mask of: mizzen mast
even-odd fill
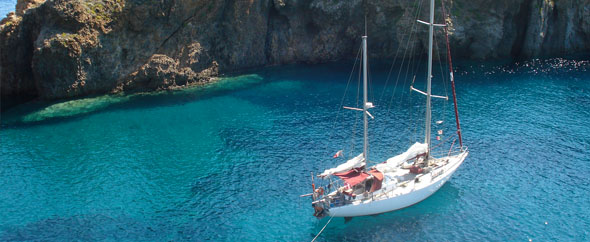
[[[460,124],[457,101],[455,87],[454,76],[453,71],[452,60],[450,51],[450,47],[448,33],[448,28],[449,27],[445,26],[445,33],[447,52],[449,68],[451,87],[452,85],[452,90],[454,106],[456,124],[458,137],[461,149],[463,148],[462,141],[462,135],[460,125]],[[445,0],[441,1],[442,6],[443,18],[447,19],[447,16],[445,10],[444,1]]]

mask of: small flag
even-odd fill
[[[440,136],[436,136],[436,140],[440,140]]]
[[[443,130],[438,130],[437,134],[438,132],[438,135],[442,135],[443,134]]]
[[[340,151],[337,151],[333,157],[333,158],[337,158],[342,156],[343,154],[343,150],[338,150]]]

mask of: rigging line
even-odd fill
[[[405,65],[405,61],[408,50],[409,49],[410,49],[410,56],[413,57],[415,48],[416,45],[412,45],[412,48],[408,48],[417,28],[417,26],[413,20],[412,23],[412,27],[407,41],[406,46],[402,60],[402,64],[400,65],[400,69],[397,76],[396,83],[393,94],[392,95],[388,104],[387,113],[388,115],[390,111],[393,104],[394,96],[396,90],[399,83],[399,79],[402,71],[403,71]],[[418,4],[414,18],[417,19],[421,9],[423,1],[419,1]],[[402,100],[405,92],[403,90],[402,93],[400,97],[399,108],[401,108]],[[409,68],[410,64],[414,58],[409,58],[411,59],[408,63],[408,64],[406,68]],[[407,80],[404,80],[403,88],[404,87],[405,89],[405,84]],[[398,136],[399,141],[401,141],[402,136]],[[409,100],[409,96],[408,94],[408,98]]]
[[[391,66],[390,67],[386,80],[385,85],[384,84],[385,88],[387,86],[391,76],[393,68],[394,67],[396,62],[397,62],[397,58],[400,51],[402,45],[398,45],[398,47]],[[379,99],[379,102],[382,102],[384,94],[385,94],[386,90],[387,89],[384,89]],[[416,0],[414,8],[418,9],[418,4],[422,2]],[[406,34],[399,43],[403,43],[405,39],[406,36],[411,36]],[[417,22],[412,21],[412,27],[410,28],[413,28],[416,23]],[[394,93],[391,95],[395,95],[395,91]],[[417,13],[419,12],[418,10]],[[397,87],[397,82],[396,85]]]
[[[401,49],[401,45],[399,45],[397,50],[396,51],[396,55],[395,53],[394,59],[391,66],[390,67],[386,80],[384,86],[387,87],[392,71],[394,66],[397,61],[398,53],[399,55],[399,50]],[[384,88],[380,96],[379,101],[381,103],[385,93],[387,90],[388,89]],[[402,39],[402,43],[403,41],[405,39]]]
[[[392,104],[399,81],[400,78],[399,78],[405,63],[405,55],[406,57],[407,47],[402,58],[402,62],[400,66],[400,71],[399,69],[397,77],[396,79],[396,83],[394,87],[394,89],[392,95],[388,104],[387,111],[387,113],[388,115],[391,108],[391,104]],[[402,94],[403,96],[403,91]]]
[[[448,94],[446,82],[446,75],[444,74],[443,63],[442,61],[440,52],[441,52],[440,48],[438,44],[440,44],[436,41],[436,37],[433,38],[435,38],[434,43],[435,48],[437,51],[438,62],[439,64],[441,76],[441,81],[442,81],[445,93],[445,96],[448,96]]]
[[[409,46],[415,31],[416,27],[416,23],[412,20],[412,25],[410,33],[406,43],[406,47],[404,49],[404,53],[402,58],[402,62],[400,66],[400,69],[397,76],[396,81],[392,95],[389,102],[386,114],[389,114],[393,100],[394,95],[398,85],[400,76],[403,68],[408,50],[408,46]],[[419,1],[419,3],[414,16],[417,19],[421,9],[422,5],[422,1]],[[413,48],[415,45],[411,47]],[[402,91],[402,95],[403,97],[403,93]]]
[[[374,97],[374,90],[372,81],[373,81],[371,77],[371,70],[370,66],[371,66],[369,62],[369,58],[367,58],[367,72],[368,90],[369,97],[368,98],[368,102],[373,102],[373,104],[375,100]]]
[[[437,54],[442,81],[445,93],[445,96],[448,96],[447,78],[444,72],[443,64],[440,53],[441,51],[438,41],[436,41],[436,35],[435,38],[434,44],[437,51]],[[447,124],[446,123],[446,112],[448,104],[448,99],[443,102],[443,106],[442,113],[438,114],[442,117],[441,120],[443,121],[443,125]],[[455,135],[451,135],[432,148],[433,150],[438,147],[440,147],[441,151],[443,149],[442,145],[446,143],[450,138],[455,137]],[[443,130],[443,127],[439,128]],[[443,15],[443,19],[444,21],[444,17]]]
[[[421,54],[417,56],[419,57],[418,58],[417,61],[414,62],[413,71],[415,74],[419,72],[422,62],[423,64],[423,58],[426,56]],[[418,125],[416,125],[418,121],[417,122],[418,118],[414,118],[414,116],[411,116],[413,113],[410,114],[411,117],[412,119],[410,124],[414,123],[413,127],[414,133],[414,138],[416,138],[417,131]],[[407,102],[410,103],[411,103],[412,100],[410,96],[411,92],[411,90],[407,96]],[[400,97],[400,108],[401,106],[401,102],[403,101]],[[422,102],[418,102],[420,103],[421,106],[422,104]],[[416,141],[415,139],[414,143]],[[415,50],[414,48],[413,51]]]
[[[433,150],[438,147],[445,143],[446,142],[451,138],[456,136],[456,134],[454,134],[450,136],[449,137],[438,144],[431,149]]]
[[[353,75],[356,67],[357,61],[358,60],[362,50],[362,46],[359,46],[359,50],[357,52],[357,56],[356,56],[354,64],[352,69],[349,75],[349,77],[348,81],[347,86],[343,95],[341,99],[341,102],[338,108],[338,110],[341,110],[342,105],[343,107],[344,100],[348,91],[349,85]]]
[[[359,65],[358,77],[357,82],[357,94],[355,104],[356,107],[360,107],[359,106],[361,87],[362,65]]]
[[[313,239],[311,242],[314,242],[324,230],[327,226],[332,220],[334,216],[332,215],[328,221],[320,231]]]
[[[407,48],[406,48],[403,55],[402,62],[400,66],[400,71],[399,69],[398,74],[396,80],[396,84],[394,87],[394,89],[391,97],[388,103],[387,114],[389,114],[389,112],[391,109],[396,90],[399,83],[401,73],[404,67],[406,61],[405,60],[406,58]],[[402,93],[399,95],[403,96],[403,92],[404,94],[403,90]],[[409,46],[409,42],[408,40],[408,44]],[[410,38],[411,40],[411,37]]]
[[[413,110],[414,105],[411,102],[411,93],[412,95],[411,91],[408,95],[408,102],[410,105],[408,117],[409,115],[409,118],[410,116],[408,125],[411,125],[407,128],[409,128],[409,132],[413,135],[408,135],[410,144],[413,143],[413,140],[416,134],[416,128],[412,134],[411,124],[414,123]],[[415,78],[414,79],[412,85],[414,84]],[[401,141],[401,138],[398,139]],[[415,74],[414,76],[416,76]],[[416,126],[415,124],[414,126]],[[400,105],[401,107],[401,104]]]
[[[445,88],[445,96],[447,96],[446,89],[446,85],[445,80],[446,80],[445,76],[443,72],[442,62],[440,58],[440,49],[438,45],[437,39],[434,35],[433,37],[433,44],[435,51],[436,49],[437,58],[440,69],[440,75],[441,81],[443,85]],[[443,112],[440,119],[441,120],[445,121],[444,110],[446,110],[446,105],[447,101],[444,101],[443,104]]]
[[[401,64],[396,83],[396,88],[399,81],[399,78],[404,68],[404,64],[406,67],[406,73],[404,79],[404,84],[401,86],[405,89],[407,81],[409,70],[412,69],[412,73],[416,74],[421,60],[423,55],[419,55],[419,60],[417,63],[415,60],[415,54],[416,45],[412,45],[410,49],[409,60],[406,66],[404,63]],[[410,119],[406,130],[410,132],[412,131],[412,126],[414,127],[414,137],[417,131],[417,125],[411,125],[415,122],[413,122],[413,105],[411,102],[411,92],[406,95],[408,102],[410,104],[409,115]],[[412,30],[409,36],[408,42],[408,46],[417,29],[417,25],[413,25]],[[399,99],[398,106],[398,110],[401,109],[404,97],[405,91],[402,91]],[[388,105],[388,113],[393,105],[394,95],[392,95]],[[417,19],[420,12],[421,8],[422,1],[419,1],[420,5],[416,12],[415,18]],[[401,142],[404,136],[398,136],[397,143]],[[413,136],[408,135],[410,145],[412,142]],[[404,54],[404,60],[407,53],[408,48],[406,48],[406,52]],[[414,82],[415,78],[411,81]]]
[[[354,124],[352,130],[351,144],[350,155],[353,156],[354,156],[354,150],[355,144],[354,139],[356,135],[356,130],[358,123],[359,118],[358,117],[357,119],[358,115],[357,113],[354,117]],[[355,105],[358,107],[359,106],[360,94],[361,79],[362,71],[362,65],[359,65],[358,77],[357,82],[357,93]]]
[[[442,52],[438,42],[436,42],[438,51],[440,71],[442,79],[444,90],[445,96],[447,97],[449,96],[448,89],[448,82],[447,84],[448,79],[447,76],[444,71],[443,64],[443,58],[442,60],[440,56],[441,56],[440,52]],[[446,123],[448,103],[449,99],[445,100],[443,104],[442,115],[443,124],[441,128],[442,130],[445,125],[446,127]],[[441,0],[441,9],[443,13],[440,18],[442,18],[442,23],[447,24],[446,19],[446,15],[444,9],[444,2],[443,4]],[[448,56],[447,51],[443,52],[443,56],[448,58]],[[441,30],[443,31],[439,31],[444,33],[445,29]]]
[[[404,82],[402,86],[404,87],[404,89],[408,79],[408,75],[410,71],[411,65],[412,63],[416,63],[414,61],[414,55],[416,47],[414,44],[410,49],[409,61],[408,61],[404,77]],[[402,104],[405,92],[406,91],[403,91],[400,96],[398,103],[398,109],[401,109]],[[393,105],[393,101],[392,99],[390,105]],[[401,69],[399,74],[400,76],[401,74]]]
[[[400,69],[397,76],[391,97],[387,106],[387,110],[386,114],[389,114],[389,112],[391,108],[391,103],[393,102],[393,98],[395,95],[395,91],[397,90],[397,86],[399,82],[399,73],[401,73],[406,57],[406,54],[408,50],[408,46],[410,45],[410,41],[412,40],[412,36],[414,35],[414,30],[416,26],[416,24],[413,20],[413,18],[409,19],[412,23],[411,31],[410,32],[407,36],[409,37],[408,38],[406,42],[406,48],[404,48],[404,53],[402,58],[402,62],[400,65]],[[414,18],[418,18],[419,13],[420,15],[420,10],[422,7],[422,1],[417,1],[416,13],[414,14]],[[401,48],[402,45],[401,45],[397,48]],[[399,43],[403,43],[403,40]],[[396,60],[397,58],[397,53],[396,55]],[[389,80],[389,75],[388,78]]]
[[[444,89],[445,94],[448,98],[447,80],[443,67],[443,62],[441,58],[441,53],[440,55],[441,50],[437,41],[434,41],[437,51],[437,53],[441,76],[442,81]],[[447,99],[443,101],[443,105],[442,114],[440,114],[443,125],[446,124],[446,112],[448,105],[448,99]],[[441,130],[444,127],[440,127]]]
[[[337,114],[332,123],[332,126],[330,134],[328,140],[331,140],[334,134],[334,132],[336,125],[341,113],[342,113],[341,108],[343,106],[344,100],[348,91],[352,77],[354,73],[358,58],[360,55],[361,47],[359,47],[359,49],[355,58],[354,64],[349,76],[345,90],[341,99],[340,105],[338,106],[338,110]],[[326,146],[325,150],[329,152],[329,144],[326,144]]]
[[[415,45],[413,45],[410,51],[410,59],[407,64],[409,66],[406,68],[406,72],[404,78],[404,82],[403,87],[405,87],[405,83],[406,85],[408,79],[408,75],[410,71],[410,66],[414,59],[414,57]],[[400,95],[400,100],[399,104],[401,108],[401,103],[405,92],[402,92],[401,97]]]
[[[441,58],[441,53],[440,55],[441,50],[438,44],[438,42],[435,42],[436,44],[437,53],[439,62],[441,76],[443,85],[445,92],[445,96],[448,96],[448,92],[447,81],[445,80],[447,80],[442,64],[443,66],[443,62]],[[445,54],[446,56],[446,53]]]
[[[417,123],[417,118],[414,118],[413,114],[415,113],[413,112],[412,111],[414,106],[411,102],[411,91],[408,95],[407,99],[408,101],[407,102],[411,104],[410,112],[411,112],[409,116],[410,116],[411,119],[409,124],[411,125],[412,124]],[[417,140],[417,129],[418,125],[413,125],[413,134],[410,138],[410,143],[416,142]],[[424,55],[420,55],[420,56],[417,62],[415,62],[414,71],[414,73],[417,73],[422,62]],[[413,136],[414,140],[412,140],[412,138]],[[410,130],[411,128],[412,126],[410,126]],[[401,102],[400,105],[401,107]]]

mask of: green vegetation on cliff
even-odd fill
[[[359,37],[363,31],[363,16],[366,12],[371,49],[371,57],[392,58],[400,51],[412,50],[414,55],[423,54],[426,35],[416,34],[418,40],[409,44],[403,41],[411,31],[427,31],[413,26],[415,14],[420,1],[359,0],[349,1],[315,0],[307,1],[285,0],[218,1],[200,0],[157,1],[145,0],[57,0],[44,2],[40,0],[19,0],[21,8],[16,15],[4,20],[0,29],[0,70],[2,105],[8,104],[10,100],[35,98],[56,99],[128,91],[140,91],[172,89],[207,82],[219,72],[227,72],[262,66],[303,62],[315,63],[353,57]],[[456,0],[447,3],[448,11],[452,12],[450,37],[454,56],[458,58],[480,59],[503,58],[524,58],[545,55],[555,55],[590,50],[590,0],[569,1],[537,0]],[[427,14],[423,3],[420,19]],[[443,22],[438,15],[436,21]]]

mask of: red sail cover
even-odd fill
[[[339,173],[334,173],[334,175],[340,178],[345,181],[345,182],[351,186],[357,185],[358,184],[366,179],[369,175],[369,174],[362,172],[360,172],[354,169],[348,170],[350,171]]]
[[[373,181],[372,186],[369,192],[373,192],[377,190],[381,189],[382,185],[382,181],[384,176],[383,173],[380,172],[376,170],[370,170],[369,173],[374,177]]]

